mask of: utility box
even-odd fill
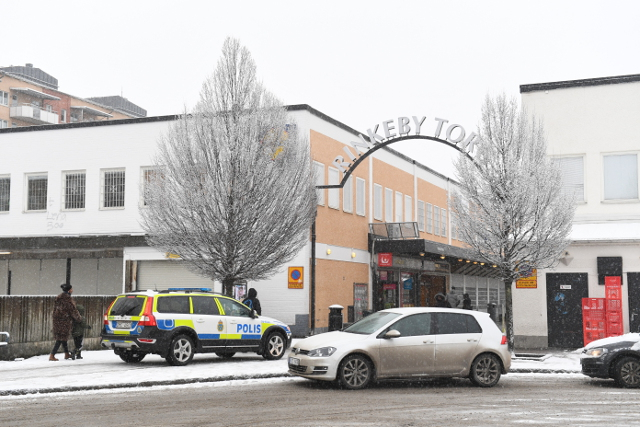
[[[329,306],[329,325],[328,330],[331,331],[341,330],[343,325],[343,318],[342,311],[344,308],[343,306],[336,304]]]

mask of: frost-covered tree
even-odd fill
[[[508,100],[504,94],[493,98],[487,96],[482,109],[482,117],[478,132],[480,139],[473,161],[462,155],[455,165],[457,178],[460,184],[459,193],[452,196],[452,207],[461,240],[467,243],[473,254],[490,265],[495,265],[504,284],[506,300],[505,321],[510,350],[514,349],[513,336],[512,285],[522,272],[535,268],[542,269],[554,266],[563,250],[567,245],[575,208],[573,198],[562,191],[561,174],[546,154],[546,142],[542,124],[518,107],[516,99]]]
[[[151,246],[180,256],[187,267],[197,274],[222,282],[224,294],[232,295],[234,280],[266,280],[295,256],[308,241],[310,227],[315,217],[316,195],[311,173],[309,144],[301,135],[281,102],[263,87],[256,77],[256,66],[249,51],[236,40],[229,37],[225,42],[215,72],[204,83],[199,102],[191,113],[182,115],[159,141],[159,149],[156,159],[157,169],[147,180],[145,191],[146,208],[142,210],[142,225],[148,235],[147,240]]]

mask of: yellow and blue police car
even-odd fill
[[[221,357],[229,358],[239,352],[254,352],[269,360],[281,359],[291,342],[291,331],[287,325],[277,320],[264,316],[258,316],[255,311],[232,298],[211,292],[209,288],[171,288],[165,291],[140,291],[121,294],[113,301],[104,316],[104,324],[101,335],[101,345],[112,350],[126,363],[140,362],[148,354],[158,354],[173,365],[187,365],[196,353],[215,353]]]

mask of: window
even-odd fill
[[[33,174],[27,176],[27,211],[46,211],[47,205],[47,198],[48,176],[45,174]]]
[[[414,336],[431,335],[432,333],[431,313],[424,313],[422,314],[418,314],[402,318],[388,328],[388,330],[395,330],[399,331],[402,337]]]
[[[428,203],[426,205],[426,232],[431,233],[433,233],[432,226],[433,228],[433,213],[432,204]]]
[[[66,123],[67,121],[67,112],[64,108],[63,110],[62,108],[60,116],[60,120],[62,123]]]
[[[102,181],[101,208],[123,208],[125,199],[125,170],[102,170]]]
[[[418,216],[417,220],[418,224],[418,230],[424,232],[425,230],[425,202],[423,201],[418,200],[418,213],[417,211]]]
[[[374,195],[373,193],[374,201],[374,219],[381,221],[383,220],[382,212],[383,206],[383,201],[382,199],[383,195],[383,191],[382,186],[378,184],[374,184]]]
[[[63,192],[63,204],[62,209],[66,210],[85,209],[86,180],[86,172],[63,172],[63,183],[64,187]]]
[[[412,201],[412,197],[407,195],[405,195],[405,216],[404,221],[407,222],[411,222],[413,218],[412,216],[413,212]]]
[[[403,220],[403,194],[399,192],[395,192],[395,222],[402,222]]]
[[[564,157],[562,158],[556,158],[552,160],[560,170],[563,188],[563,192],[568,195],[575,194],[576,202],[584,202],[584,161],[583,157]]]
[[[242,304],[228,298],[218,298],[218,302],[219,301],[223,309],[226,316],[234,316],[251,317],[252,310],[251,310]]]
[[[157,312],[162,313],[190,314],[190,305],[188,296],[167,296],[163,297],[157,297]]]
[[[444,237],[448,236],[447,235],[447,210],[445,209],[440,209],[441,217],[441,231],[440,235]]]
[[[8,122],[5,120],[0,120],[0,129],[4,128],[8,128],[9,126]]]
[[[193,296],[191,297],[193,308],[193,314],[208,315],[220,315],[219,310],[214,297],[206,296]]]
[[[0,212],[8,212],[10,205],[10,176],[0,176]]]
[[[148,202],[146,193],[148,186],[148,184],[159,176],[159,172],[156,168],[152,167],[141,167],[141,183],[140,202],[140,206],[148,206]]]
[[[440,209],[438,206],[434,206],[433,209],[434,225],[434,229],[433,233],[438,236],[440,235]]]
[[[393,190],[386,188],[385,189],[385,221],[388,222],[393,222]]]
[[[437,326],[437,334],[457,334],[478,333],[482,333],[482,329],[474,317],[470,315],[451,313],[435,313]]]
[[[316,186],[320,186],[325,184],[325,179],[324,164],[314,161],[314,173],[316,181]],[[325,202],[325,189],[316,189],[317,197],[317,204],[324,206]]]
[[[366,183],[364,179],[360,178],[356,178],[356,214],[362,216],[366,215],[366,209],[365,202],[366,204],[365,189],[365,185]]]
[[[611,200],[638,199],[638,175],[637,154],[624,154],[622,155],[606,155],[603,157],[604,163],[604,200]]]
[[[352,178],[350,175],[343,188],[343,212],[353,213],[353,191]]]
[[[328,205],[330,208],[339,209],[339,189],[329,189],[328,201]],[[339,179],[339,172],[337,169],[329,167],[328,184],[331,185],[338,185],[340,180]]]
[[[0,105],[8,106],[9,104],[9,94],[8,92],[0,91]]]

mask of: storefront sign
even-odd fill
[[[304,289],[304,275],[303,273],[304,267],[288,267],[288,289]]]
[[[395,290],[396,288],[396,284],[383,284],[383,289],[384,291],[391,290]]]
[[[516,280],[516,288],[521,289],[533,289],[537,288],[537,269],[532,269],[526,273],[529,274]]]
[[[417,270],[422,270],[422,260],[418,259],[398,257],[393,257],[393,267],[402,267]]]
[[[378,256],[378,266],[381,267],[391,267],[393,264],[393,257],[391,253],[379,253]]]
[[[352,149],[348,146],[342,147],[348,160],[342,155],[337,155],[332,164],[342,172],[346,172],[358,158],[362,156],[366,157],[370,151],[377,145],[391,141],[396,138],[425,137],[439,141],[451,146],[466,154],[472,154],[476,147],[481,141],[477,134],[472,132],[467,136],[465,129],[460,124],[449,124],[449,120],[436,117],[430,128],[432,132],[429,136],[425,124],[426,117],[412,116],[411,119],[405,116],[392,120],[387,120],[367,130],[368,140],[362,134],[358,135],[359,140],[350,142]]]

